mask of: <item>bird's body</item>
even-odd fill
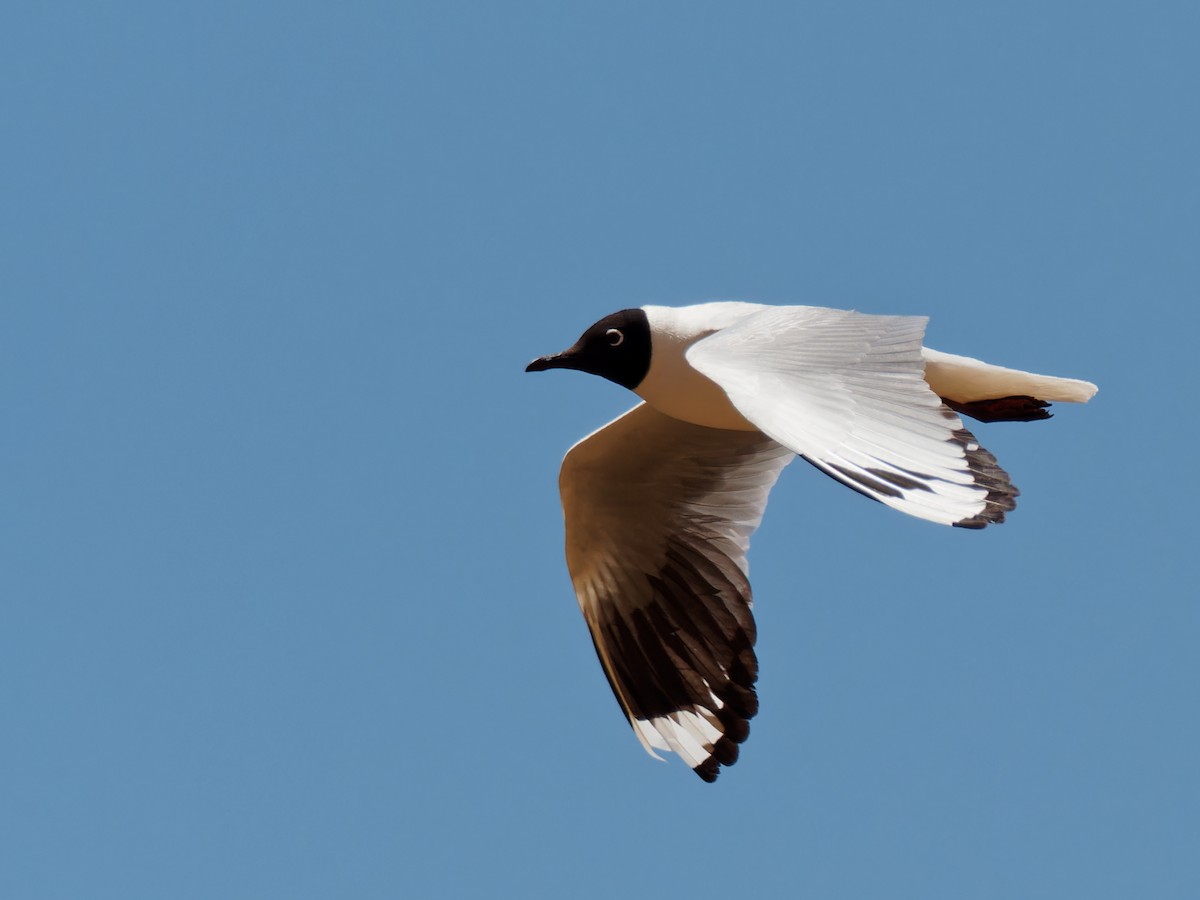
[[[568,367],[603,376],[636,392],[645,402],[576,444],[565,458],[559,480],[566,522],[568,570],[609,682],[645,749],[677,752],[704,780],[715,780],[719,766],[732,764],[758,706],[753,686],[757,673],[745,554],[778,474],[797,454],[860,493],[921,519],[974,529],[1002,521],[1019,493],[993,458],[963,426],[958,411],[986,421],[1043,419],[1050,401],[1085,402],[1097,389],[1087,382],[1021,372],[923,348],[925,318],[870,315],[815,307],[776,307],[730,302],[675,308],[656,306],[621,311],[598,321],[569,350],[531,362],[528,371]]]
[[[687,362],[686,353],[693,344],[756,313],[779,308],[742,302],[716,302],[681,308],[654,306],[643,307],[654,338],[652,362],[646,377],[634,391],[654,407],[674,418],[708,427],[738,430],[761,430],[738,412],[723,389]],[[1092,384],[1079,380],[1035,375],[921,347],[925,381],[940,398],[962,404],[1014,396],[1031,396],[1047,402],[1085,402],[1096,392]],[[839,311],[800,307],[819,314]]]
[[[725,302],[678,308],[655,306],[644,307],[653,338],[651,365],[645,379],[633,391],[659,411],[679,420],[711,428],[758,431],[734,406],[725,392],[716,383],[689,364],[686,355],[693,344],[759,310],[770,308],[749,303]]]

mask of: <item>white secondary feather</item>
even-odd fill
[[[945,524],[973,521],[987,507],[989,491],[978,483],[966,450],[958,436],[963,425],[926,383],[922,343],[926,322],[924,317],[879,316],[823,308],[796,306],[762,309],[693,344],[685,353],[688,363],[723,389],[738,412],[761,431],[850,486],[910,515]]]
[[[795,454],[760,433],[706,428],[682,422],[641,404],[575,445],[566,455],[560,475],[568,568],[583,613],[610,684],[647,752],[675,751],[704,777],[715,777],[714,752],[734,755],[756,706],[752,688],[758,667],[753,654],[754,632],[745,554],[775,480]]]

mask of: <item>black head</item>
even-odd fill
[[[650,368],[651,342],[650,325],[643,309],[626,309],[603,318],[587,329],[574,345],[561,353],[542,357],[529,363],[526,372],[560,368],[572,369],[600,376],[632,390],[640,384]]]

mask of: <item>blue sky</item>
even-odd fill
[[[1191,898],[1200,894],[1200,731],[1193,410],[1200,273],[1200,16],[1194,3],[654,3],[143,3],[22,5],[0,27],[0,90],[5,134],[0,188],[0,709],[0,894],[16,898],[635,897]],[[555,475],[566,447],[632,404],[615,385],[569,373],[525,376],[528,359],[566,346],[595,318],[621,307],[716,298],[931,315],[931,347],[1099,383],[1099,397],[1046,423],[978,427],[1024,494],[1008,524],[977,534],[935,527],[870,504],[803,465],[785,471],[752,549],[763,706],[741,760],[713,786],[643,755],[606,687],[565,575]]]

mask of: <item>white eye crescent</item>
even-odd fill
[[[620,330],[613,328],[609,328],[605,333],[610,345],[614,347],[620,346],[624,340],[624,335]]]

